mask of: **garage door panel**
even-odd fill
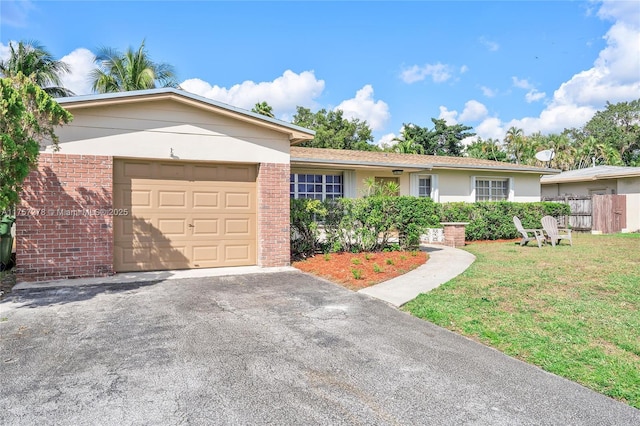
[[[187,194],[185,190],[157,190],[158,198],[158,208],[163,209],[168,209],[177,207],[187,209]]]
[[[192,198],[191,207],[194,209],[215,209],[220,207],[220,195],[219,191],[215,191],[209,190],[210,191],[204,190],[196,190],[192,192]]]
[[[220,165],[194,165],[192,172],[192,180],[197,181],[216,181],[221,180],[224,173],[221,169],[224,167]]]
[[[255,165],[237,165],[127,160],[116,160],[114,166],[114,208],[130,208],[130,215],[114,217],[114,258],[116,271],[156,270],[249,265],[256,264],[257,250],[256,225],[256,181],[257,169]]]
[[[141,190],[131,191],[130,202],[130,207],[148,208],[152,207],[152,191],[148,189],[144,189],[146,190]],[[123,199],[126,199],[126,195],[123,193]]]
[[[192,226],[191,230],[192,234],[195,238],[201,238],[220,237],[221,233],[220,234],[221,229],[219,224],[220,220],[219,218],[194,218],[191,222]]]
[[[225,179],[229,181],[240,182],[250,182],[255,181],[255,166],[227,166],[225,172]]]
[[[224,218],[224,234],[227,238],[230,237],[245,237],[250,236],[253,230],[251,225],[252,221],[250,218]]]
[[[159,169],[157,175],[158,179],[169,180],[184,180],[188,179],[188,170],[189,164],[184,164],[176,163],[168,164],[158,164]]]
[[[219,249],[217,245],[208,245],[204,246],[193,246],[193,261],[196,267],[205,267],[203,265],[207,264],[211,264],[215,265],[220,264],[221,260],[219,256]]]
[[[176,237],[180,237],[184,238],[187,237],[187,232],[188,226],[184,218],[162,218],[157,220],[157,228],[161,234],[167,238]]]
[[[134,238],[138,240],[143,239],[151,240],[154,228],[153,224],[149,221],[135,217],[129,216],[121,216],[114,219],[114,237],[116,242],[121,241],[133,241]]]
[[[150,176],[152,172],[152,163],[146,162],[126,161],[114,166],[114,170],[117,177],[121,177],[125,179],[138,178],[146,178]]]
[[[226,244],[224,248],[225,258],[225,262],[250,262],[251,258],[252,246],[249,244]]]
[[[184,269],[191,267],[187,255],[187,249],[186,245],[167,244],[169,243],[159,244],[156,242],[149,242],[121,247],[117,247],[114,253],[114,260],[125,270],[131,271],[142,270]]]

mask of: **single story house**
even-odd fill
[[[392,181],[400,186],[400,195],[424,196],[432,198],[435,202],[459,202],[498,201],[531,202],[540,201],[540,175],[560,173],[558,170],[464,157],[454,157],[398,153],[306,148],[291,146],[291,171],[290,194],[293,199],[301,197],[323,199],[328,197],[341,196],[355,198],[362,196],[365,191],[364,181],[373,177],[380,182]]]
[[[568,171],[555,175],[546,175],[541,178],[541,197],[585,196],[602,195],[624,195],[626,206],[626,231],[633,232],[640,230],[640,167],[632,167],[610,166],[604,165]]]
[[[71,123],[58,129],[59,149],[56,153],[48,145],[41,154],[38,169],[32,172],[25,182],[17,215],[17,273],[22,280],[34,280],[105,276],[116,272],[252,265],[267,267],[289,265],[289,197],[323,198],[339,196],[356,197],[361,193],[362,180],[367,176],[399,182],[401,194],[429,196],[439,202],[488,200],[539,201],[540,195],[539,176],[558,171],[475,159],[299,148],[294,146],[315,136],[310,130],[175,89],[161,89],[62,98],[57,101],[75,116]]]

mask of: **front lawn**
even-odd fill
[[[572,248],[564,241],[557,247],[546,246],[540,249],[535,245],[522,247],[512,242],[472,243],[464,248],[478,257],[476,262],[459,277],[405,305],[404,309],[414,315],[479,341],[503,352],[624,402],[640,409],[640,234],[599,235],[575,234]]]

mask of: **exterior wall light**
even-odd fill
[[[392,172],[394,175],[400,175],[404,172],[403,171],[402,169],[396,169],[392,170]]]

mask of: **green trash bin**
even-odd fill
[[[12,249],[13,245],[13,238],[11,234],[11,229],[15,221],[15,217],[10,215],[4,215],[0,220],[0,271],[8,268],[11,262]]]

